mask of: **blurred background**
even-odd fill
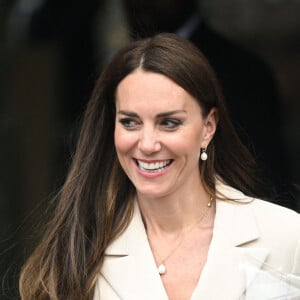
[[[227,100],[241,132],[249,134],[248,143],[260,162],[266,162],[266,172],[278,186],[281,194],[275,202],[300,211],[299,187],[300,183],[300,17],[300,0],[198,0],[196,9],[188,1],[150,1],[154,3],[165,4],[165,10],[175,14],[164,15],[162,7],[151,8],[146,1],[122,0],[59,1],[55,0],[1,0],[0,5],[0,169],[0,274],[1,286],[0,299],[17,299],[17,282],[20,265],[32,247],[35,238],[32,217],[46,210],[47,204],[63,183],[74,147],[82,113],[91,93],[95,80],[106,62],[118,49],[136,37],[166,30],[176,32],[181,29],[194,30],[201,22],[215,35],[206,38],[208,44],[218,36],[226,40],[226,45],[236,45],[232,55],[227,54],[229,47],[223,51],[217,44],[213,44],[207,55],[214,52],[218,74],[227,78],[232,88],[245,94],[238,99],[250,97],[249,102],[230,103],[230,92]],[[260,79],[261,72],[254,68],[252,61],[262,63],[272,76],[273,97],[264,96],[271,79]],[[227,69],[236,69],[243,83],[229,78],[218,64],[221,57],[227,62]],[[245,66],[239,58],[237,49],[250,53],[251,59]],[[260,140],[267,141],[269,148],[259,147]],[[175,7],[179,2],[186,7],[180,6],[177,13]],[[251,93],[259,87],[258,97]],[[195,12],[198,18],[194,23],[185,21],[194,20]],[[242,85],[248,82],[249,93]],[[249,120],[249,125],[242,123],[245,119]],[[160,17],[162,23],[154,18]]]

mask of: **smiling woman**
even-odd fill
[[[257,167],[247,148],[241,143],[230,121],[219,85],[213,71],[203,55],[192,44],[174,34],[160,34],[151,38],[135,42],[122,49],[105,68],[96,85],[85,114],[75,156],[66,181],[59,195],[57,208],[40,244],[24,266],[20,280],[20,292],[22,299],[92,299],[96,300],[185,299],[245,299],[259,295],[262,282],[249,288],[249,280],[256,282],[255,273],[262,279],[264,263],[276,271],[280,269],[280,289],[263,288],[266,297],[273,298],[297,293],[297,287],[287,279],[300,276],[299,216],[294,212],[259,199],[266,196],[264,187],[257,174]],[[282,288],[282,281],[288,288]]]
[[[121,166],[135,187],[139,201],[143,201],[143,196],[154,196],[159,199],[166,196],[173,197],[174,192],[179,196],[186,197],[191,190],[195,190],[194,195],[195,199],[205,198],[198,187],[200,178],[198,165],[200,150],[206,148],[213,137],[217,124],[217,112],[214,107],[207,116],[203,117],[200,105],[193,97],[180,86],[164,75],[139,69],[123,79],[117,87],[116,96],[116,108],[115,143],[117,153]]]

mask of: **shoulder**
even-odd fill
[[[254,199],[251,203],[248,204],[256,220],[257,225],[260,231],[264,236],[275,239],[279,241],[285,241],[285,245],[294,243],[298,244],[300,240],[300,215],[296,212],[290,209],[262,200],[258,199]]]
[[[248,220],[253,220],[257,227],[262,237],[264,237],[280,241],[286,240],[288,243],[300,241],[300,216],[297,212],[285,207],[263,200],[246,196],[242,192],[222,183],[218,183],[216,187],[218,193],[229,199],[233,199],[233,201],[228,201],[224,200],[225,203],[221,206],[225,207],[236,214],[244,216],[244,217],[249,216]]]
[[[242,192],[224,183],[219,179],[217,179],[216,184],[216,188],[217,198],[218,196],[235,201],[239,203],[247,204],[249,208],[258,212],[268,212],[272,211],[272,214],[265,214],[264,217],[274,217],[279,215],[282,216],[293,216],[293,218],[299,219],[299,214],[295,211],[291,209],[285,207],[268,201],[256,198],[251,197],[246,195]]]
[[[270,219],[268,218],[279,220],[287,219],[291,222],[300,222],[300,215],[295,211],[277,204],[275,204],[271,202],[259,199],[254,198],[249,204],[252,209],[253,210],[254,210],[257,215],[262,217],[266,219]]]
[[[296,212],[290,209],[263,200],[257,199],[253,199],[253,201],[248,204],[256,220],[258,226],[261,233],[265,234],[271,235],[279,241],[284,241],[288,244],[295,242],[299,244],[300,236],[300,215]]]
[[[233,200],[217,200],[217,211],[215,223],[236,245],[247,248],[262,248],[267,249],[269,253],[267,263],[271,266],[282,269],[282,271],[295,274],[300,274],[300,215],[296,212],[292,210],[270,202],[246,196],[242,192],[222,183],[218,183],[216,187],[219,194]]]

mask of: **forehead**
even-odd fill
[[[128,105],[139,107],[141,105],[146,105],[150,108],[154,107],[177,106],[186,107],[193,106],[200,107],[197,101],[187,92],[183,88],[167,77],[161,74],[145,71],[138,69],[124,78],[119,84],[116,91],[116,103],[117,107]]]

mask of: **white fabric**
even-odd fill
[[[233,300],[237,299],[252,300],[288,299],[293,300],[300,298],[300,218],[297,213],[283,207],[260,200],[247,197],[235,189],[219,183],[216,189],[230,198],[239,199],[248,204],[238,204],[217,199],[216,213],[213,234],[207,260],[198,283],[193,293],[191,300]],[[139,210],[136,204],[133,218],[129,226],[123,234],[108,247],[103,267],[97,283],[94,300],[167,300],[168,298],[156,266],[147,238]]]

